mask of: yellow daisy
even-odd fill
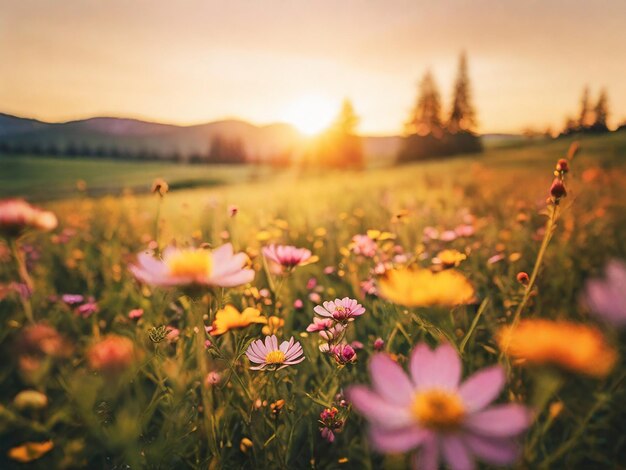
[[[253,323],[267,324],[267,318],[263,317],[258,309],[250,307],[246,308],[240,313],[234,306],[229,304],[222,309],[218,310],[213,325],[213,329],[210,334],[215,336],[223,334],[232,329],[237,328],[243,328],[248,326]]]

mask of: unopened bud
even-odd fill
[[[556,165],[556,170],[559,172],[563,173],[567,173],[569,170],[569,162],[565,159],[559,159]]]
[[[516,277],[518,282],[524,285],[528,284],[529,280],[529,275],[525,272],[519,272]]]
[[[249,438],[243,437],[240,443],[240,448],[241,452],[246,453],[248,449],[249,449],[253,447],[253,443]]]
[[[561,198],[566,196],[567,192],[562,180],[558,178],[555,178],[551,186],[550,190],[550,194],[557,202]]]

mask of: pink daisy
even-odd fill
[[[330,317],[337,321],[342,322],[353,321],[356,317],[365,313],[365,308],[355,300],[347,297],[341,299],[336,299],[333,301],[327,301],[322,304],[322,306],[317,306],[313,309],[315,313],[323,317]]]
[[[320,319],[314,316],[313,323],[309,325],[306,329],[307,332],[317,332],[331,329],[334,323],[330,318],[326,318]]]
[[[233,287],[251,282],[254,278],[254,270],[243,267],[248,263],[248,257],[243,253],[234,254],[232,245],[228,243],[214,250],[194,249],[180,249],[168,246],[163,252],[162,259],[156,259],[149,253],[142,253],[138,255],[138,264],[129,266],[132,272],[140,281],[150,284],[160,286],[209,285],[224,287]]]
[[[279,370],[288,366],[298,364],[304,360],[303,351],[300,343],[295,341],[293,337],[288,341],[283,341],[279,347],[276,335],[266,336],[265,341],[259,340],[253,341],[248,348],[245,353],[249,361],[258,365],[249,367],[252,370],[263,370],[267,368],[274,370]]]
[[[439,468],[440,455],[452,470],[473,469],[476,458],[493,465],[505,465],[513,463],[517,458],[519,449],[513,438],[524,432],[531,422],[531,414],[528,408],[519,404],[509,404],[489,406],[499,395],[505,383],[505,374],[500,365],[486,368],[476,373],[461,383],[461,361],[453,347],[445,343],[433,351],[425,344],[419,344],[412,351],[409,367],[410,377],[405,373],[400,366],[384,353],[375,354],[370,363],[370,371],[373,387],[358,385],[349,388],[347,395],[354,407],[370,421],[370,437],[375,447],[382,452],[394,453],[405,452],[421,448],[414,461],[414,468],[429,470]]]
[[[593,313],[607,321],[617,326],[626,326],[626,264],[617,260],[612,260],[605,266],[605,279],[592,279],[586,282],[583,299]]]
[[[310,250],[289,245],[273,245],[263,247],[262,251],[265,258],[278,265],[284,268],[291,269],[295,267],[313,262],[312,255]]]

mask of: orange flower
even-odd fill
[[[240,313],[234,306],[229,304],[222,309],[218,310],[213,325],[213,330],[211,331],[211,335],[217,336],[225,333],[231,329],[238,328],[243,328],[248,326],[253,323],[259,323],[266,324],[267,320],[258,309],[250,307],[246,308]]]
[[[120,372],[129,367],[135,361],[135,350],[133,342],[128,338],[112,334],[107,336],[100,341],[92,345],[87,352],[87,356],[90,367],[94,370],[106,373],[115,373]]]
[[[38,442],[27,442],[19,446],[11,448],[8,452],[8,457],[22,463],[27,463],[40,458],[54,448],[53,442],[49,440],[50,441]]]
[[[463,274],[453,269],[434,273],[428,269],[419,269],[413,270],[404,268],[388,271],[385,276],[379,280],[379,287],[381,296],[395,303],[411,307],[440,306],[452,306],[471,303],[474,299],[475,293],[473,286]]]
[[[551,364],[559,366],[570,371],[598,378],[604,377],[610,373],[617,361],[617,352],[608,344],[600,331],[594,327],[561,320],[528,319],[520,321],[516,327],[507,326],[500,329],[497,338],[500,349],[507,355],[533,365]]]

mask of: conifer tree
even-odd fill
[[[476,114],[471,101],[471,95],[470,84],[467,66],[467,60],[465,52],[462,52],[459,59],[459,65],[458,72],[454,88],[452,106],[448,123],[448,131],[452,133],[463,132],[473,132],[476,128]]]
[[[420,83],[418,100],[405,128],[408,135],[416,134],[421,136],[432,135],[439,138],[443,133],[440,96],[436,83],[430,71],[427,71]]]

